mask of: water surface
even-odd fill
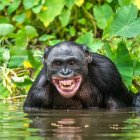
[[[114,110],[99,109],[83,110],[55,110],[51,109],[45,110],[33,110],[23,111],[21,103],[0,103],[0,140],[94,140],[92,139],[99,140],[140,140],[140,113],[139,109],[131,108],[126,108]]]

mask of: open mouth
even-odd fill
[[[75,77],[69,78],[63,79],[65,78],[52,78],[52,80],[55,86],[61,95],[67,98],[69,98],[75,95],[79,88],[81,84],[82,80],[82,76],[77,76]]]

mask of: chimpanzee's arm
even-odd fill
[[[121,76],[118,71],[116,67],[112,61],[106,57],[95,53],[93,53],[93,60],[90,66],[90,77],[91,77],[94,84],[102,93],[103,94],[105,106],[108,108],[116,108],[120,107],[131,106],[132,104],[132,96],[127,89],[122,80]]]
[[[47,80],[47,73],[46,75],[47,68],[44,66],[40,72],[38,76],[32,85],[32,86],[29,91],[28,95],[24,103],[24,107],[44,107],[44,106],[49,108],[49,107],[51,104],[51,98],[50,91],[51,93],[50,88],[50,84]]]

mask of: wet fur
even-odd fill
[[[42,69],[32,86],[25,101],[24,106],[25,107],[29,107],[50,108],[88,108],[93,107],[112,108],[116,108],[123,107],[132,106],[132,99],[133,101],[132,95],[131,95],[122,81],[122,79],[116,67],[112,61],[106,57],[95,53],[91,53],[92,57],[92,61],[88,66],[88,74],[86,78],[82,84],[77,94],[73,97],[69,99],[62,97],[51,82],[49,82],[46,71],[47,71],[47,67],[45,66],[44,65]],[[46,51],[45,55],[49,55],[50,52],[53,47],[57,47],[62,44],[69,45],[69,46],[74,44],[75,46],[76,44],[79,49],[79,51],[84,51],[83,46],[84,45],[81,45],[69,42],[63,42],[65,43],[58,44],[54,46],[47,50]]]

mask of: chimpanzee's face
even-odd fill
[[[47,66],[47,74],[48,78],[53,84],[61,95],[64,97],[69,98],[73,97],[78,91],[82,82],[87,75],[88,73],[88,67],[87,56],[85,56],[85,52],[75,46],[67,46],[66,44],[62,44],[55,47],[50,51],[47,57],[47,59],[45,59],[45,63]]]

